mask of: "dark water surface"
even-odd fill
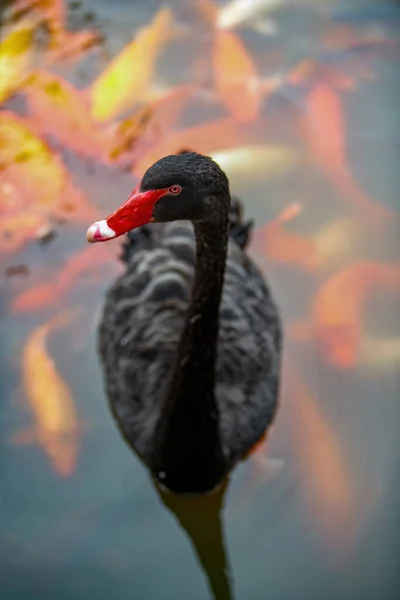
[[[10,313],[12,298],[42,281],[51,282],[66,260],[85,249],[85,225],[65,225],[51,244],[41,248],[35,241],[13,254],[0,255],[0,372],[1,376],[0,587],[3,600],[92,600],[205,599],[211,597],[210,587],[218,600],[274,600],[331,599],[394,600],[398,598],[399,514],[399,347],[398,288],[373,285],[358,314],[362,338],[398,339],[394,358],[384,360],[382,350],[367,360],[361,352],[351,370],[332,365],[313,336],[305,342],[286,335],[280,412],[268,443],[268,456],[284,466],[274,471],[252,458],[235,470],[226,489],[204,499],[180,499],[160,494],[135,456],[122,440],[108,410],[96,349],[96,329],[104,293],[116,272],[108,264],[92,282],[82,273],[51,306],[21,314]],[[316,292],[336,273],[355,262],[369,260],[399,266],[398,232],[400,123],[398,112],[400,82],[399,45],[395,56],[384,54],[372,59],[373,78],[358,82],[355,89],[342,92],[349,164],[357,182],[368,196],[394,212],[383,233],[365,224],[363,211],[357,212],[317,167],[303,158],[283,178],[237,177],[234,188],[260,227],[250,251],[264,268],[284,315],[285,325],[308,318]],[[71,390],[81,426],[76,470],[68,477],[61,477],[40,444],[16,445],[12,437],[35,421],[22,385],[21,357],[28,335],[58,312],[79,305],[82,314],[69,326],[50,335],[49,352]],[[292,263],[272,260],[264,250],[264,225],[291,201],[302,201],[307,209],[287,229],[308,238],[342,218],[350,225],[334,235],[334,247],[340,248],[345,237],[355,243],[318,272],[307,272]],[[289,68],[302,58],[323,52],[317,33],[333,20],[302,7],[278,13],[283,32],[271,39],[246,28],[240,33],[263,76]],[[106,37],[106,49],[112,57],[129,42],[139,26],[147,22],[162,3],[86,0],[84,8],[94,12]],[[127,172],[87,162],[67,152],[65,159],[73,179],[106,214],[128,196],[136,181]],[[299,145],[293,110],[306,110],[303,91],[285,85],[265,105],[253,137],[258,144],[285,143],[296,149]],[[169,86],[190,81],[193,55],[209,44],[187,2],[170,2],[182,25],[190,28],[191,44],[187,39],[162,58],[162,67],[154,77]],[[371,2],[348,15],[349,3],[336,4],[335,19],[348,19],[362,34],[367,26],[389,35],[392,24]],[[96,55],[85,59],[67,78],[83,88],[107,63]],[[224,112],[200,102],[181,117],[181,129],[220,116]],[[28,277],[5,277],[6,267],[25,263],[31,271]],[[345,311],[348,285],[338,298]]]

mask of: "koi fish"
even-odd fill
[[[24,22],[13,28],[8,32],[0,43],[0,104],[6,100],[23,86],[28,80],[37,58],[37,53],[34,42],[34,35],[37,22],[24,20]]]
[[[318,82],[324,82],[332,88],[343,90],[354,90],[356,86],[355,78],[341,69],[324,64],[312,59],[305,59],[298,64],[291,70],[287,74],[285,78],[285,83],[296,86]]]
[[[232,0],[217,9],[216,22],[216,27],[221,30],[229,30],[244,26],[249,27],[259,32],[268,35],[275,35],[278,31],[278,27],[274,19],[268,16],[268,12],[279,7],[283,0]]]
[[[113,141],[110,152],[110,160],[118,160],[123,153],[134,151],[140,141],[140,153],[148,139],[150,144],[153,140],[158,142],[170,133],[188,101],[195,95],[196,87],[192,85],[182,85],[159,93],[152,101],[134,111],[132,114],[118,124],[113,137]]]
[[[365,367],[369,370],[390,371],[388,370],[397,371],[400,365],[400,337],[381,339],[376,339],[369,337],[360,342],[359,355],[360,366]]]
[[[358,82],[374,80],[376,71],[373,67],[373,60],[385,52],[393,52],[396,48],[395,41],[386,38],[382,39],[365,38],[355,39],[354,30],[350,29],[346,40],[342,41],[338,48],[330,48],[318,53],[316,57],[300,61],[286,76],[287,83],[294,85],[324,83],[330,88],[341,90],[355,90]],[[326,48],[325,39],[321,44]]]
[[[315,268],[318,269],[335,267],[339,264],[343,265],[344,259],[348,260],[358,247],[361,241],[362,234],[366,228],[361,232],[354,219],[348,218],[339,218],[318,230],[311,237],[312,241],[315,247]]]
[[[312,309],[312,329],[314,338],[326,359],[333,364],[344,369],[353,367],[358,363],[363,326],[361,322],[362,304],[369,291],[377,288],[395,290],[396,294],[400,292],[400,269],[398,265],[387,265],[373,261],[354,263],[328,279],[318,292],[313,302]]]
[[[276,22],[274,19],[275,14],[278,10],[287,6],[295,5],[297,0],[232,0],[221,7],[218,12],[217,23],[217,27],[222,30],[231,29],[243,26],[248,26],[261,33],[268,35],[276,34],[279,30]],[[328,0],[303,0],[302,4],[307,4],[319,7],[328,4]]]
[[[341,101],[338,95],[327,85],[321,82],[314,85],[308,95],[307,100],[307,113],[305,121],[305,132],[307,144],[312,155],[340,192],[353,203],[356,208],[363,211],[367,218],[381,222],[393,217],[391,211],[379,205],[373,200],[367,197],[354,178],[348,166],[346,156],[346,145],[345,122]]]
[[[348,470],[346,458],[335,435],[334,430],[325,417],[317,400],[303,382],[292,374],[291,379],[291,387],[294,401],[292,405],[293,419],[293,429],[292,438],[295,445],[295,454],[302,472],[303,488],[306,494],[313,520],[317,519],[328,542],[336,552],[347,549],[354,537],[355,532],[354,528],[357,512],[357,499],[350,472]]]
[[[38,10],[42,19],[46,21],[52,35],[57,36],[62,34],[66,20],[65,4],[64,0],[15,0],[13,3],[12,10],[13,18],[15,19],[27,13],[31,14]]]
[[[64,30],[61,39],[58,39],[58,45],[52,49],[48,56],[48,63],[71,61],[79,57],[84,53],[100,45],[104,39],[100,32],[93,30],[83,30],[73,33]]]
[[[271,262],[290,264],[301,268],[308,272],[322,271],[340,264],[351,255],[359,241],[359,235],[354,222],[350,219],[338,219],[309,236],[304,235],[285,229],[286,224],[296,218],[303,208],[300,202],[294,202],[285,208],[270,222],[256,230],[254,240],[256,246]]]
[[[82,431],[71,392],[67,384],[59,373],[53,360],[49,355],[46,348],[46,343],[49,333],[56,328],[64,326],[69,323],[76,311],[67,311],[35,329],[30,335],[24,347],[22,358],[22,372],[24,388],[35,420],[34,428],[15,436],[13,444],[20,445],[37,442],[48,457],[56,473],[62,477],[70,477],[76,469],[79,450],[79,439]]]
[[[100,121],[113,119],[133,106],[141,103],[146,100],[152,80],[156,62],[162,50],[171,39],[173,18],[171,10],[167,8],[161,8],[156,14],[148,26],[141,28],[132,42],[122,50],[92,84],[88,91],[93,119]]]
[[[238,121],[244,123],[254,121],[258,116],[261,105],[261,90],[258,73],[251,57],[238,36],[230,32],[217,32],[214,43],[213,62],[215,88],[224,105]]]
[[[254,241],[257,247],[262,247],[263,251],[268,260],[279,263],[285,263],[295,265],[309,271],[315,269],[317,255],[315,245],[312,240],[294,232],[288,231],[283,226],[297,217],[303,209],[302,203],[295,202],[284,208],[271,222],[256,230]]]
[[[85,247],[82,251],[68,259],[63,268],[52,278],[51,282],[45,282],[38,285],[23,292],[13,299],[10,309],[12,313],[17,313],[37,310],[44,307],[58,303],[71,289],[81,275],[85,274],[85,281],[86,283],[89,275],[96,276],[103,279],[104,273],[104,267],[108,264],[116,272],[120,265],[116,260],[116,250],[101,249],[100,254],[94,253],[90,247]]]
[[[0,149],[0,172],[5,171],[16,198],[16,206],[23,205],[34,213],[50,215],[62,218],[67,221],[79,223],[82,219],[87,220],[90,215],[97,214],[97,210],[92,207],[82,192],[77,189],[72,182],[60,158],[55,154],[44,140],[40,139],[32,125],[28,127],[24,120],[9,111],[2,111],[0,115],[0,138],[2,142]]]
[[[197,152],[207,154],[225,148],[234,148],[241,145],[257,133],[251,131],[251,125],[246,126],[242,125],[232,118],[225,118],[207,122],[185,129],[171,132],[166,139],[162,140],[159,144],[155,145],[149,150],[142,152],[142,148],[139,143],[136,154],[137,158],[133,166],[133,176],[140,178],[148,167],[157,160],[169,154],[173,154],[178,152],[185,147],[195,148]]]
[[[80,55],[84,51],[98,44],[102,41],[102,36],[97,32],[93,30],[84,30],[76,32],[71,32],[66,29],[67,21],[66,8],[64,0],[14,0],[12,8],[12,16],[13,20],[19,19],[20,16],[28,13],[31,18],[35,18],[38,23],[46,25],[50,35],[50,47],[46,59],[46,64],[48,65],[57,61],[70,60]]]
[[[226,172],[233,188],[234,187],[246,184],[248,185],[265,182],[267,180],[278,180],[294,169],[298,162],[298,157],[295,151],[291,148],[287,146],[261,145],[251,145],[227,149],[219,149],[209,152],[213,159]]]
[[[83,155],[97,159],[102,156],[103,152],[110,145],[111,134],[94,122],[90,113],[90,108],[86,98],[82,93],[64,79],[52,73],[43,71],[36,71],[29,85],[25,90],[31,120],[42,133],[54,136],[65,146]]]

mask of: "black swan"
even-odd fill
[[[106,241],[127,233],[122,256],[127,268],[108,291],[99,330],[99,349],[111,408],[124,437],[151,472],[155,481],[176,494],[199,494],[209,492],[222,483],[235,465],[248,454],[273,422],[278,404],[282,334],[279,311],[260,272],[244,251],[248,239],[250,226],[243,223],[239,201],[232,203],[227,176],[211,158],[192,152],[186,152],[162,158],[149,168],[126,202],[106,219],[92,224],[87,230],[87,240],[92,243]]]

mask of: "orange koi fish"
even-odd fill
[[[300,202],[295,202],[282,210],[274,220],[256,230],[254,238],[256,247],[261,248],[267,259],[273,262],[291,264],[299,267],[309,272],[321,271],[343,263],[344,259],[348,258],[359,241],[355,223],[350,219],[339,219],[322,228],[308,237],[285,229],[286,224],[296,218],[303,208]]]
[[[394,290],[396,294],[400,294],[400,269],[398,265],[387,265],[373,261],[355,263],[332,276],[321,288],[315,297],[312,308],[312,328],[314,337],[326,359],[333,364],[342,368],[352,368],[357,364],[362,333],[364,327],[361,320],[362,314],[362,304],[369,291],[376,288]]]
[[[99,33],[93,30],[84,30],[76,32],[71,32],[66,29],[67,24],[66,5],[65,0],[14,0],[12,8],[12,13],[14,21],[22,15],[28,13],[31,18],[36,18],[37,23],[46,23],[50,36],[50,52],[48,52],[46,61],[47,65],[57,61],[69,60],[80,55],[86,50],[98,44],[102,39]]]
[[[25,291],[18,295],[11,303],[11,312],[16,313],[36,310],[49,305],[55,305],[59,301],[62,294],[59,286],[57,283],[43,283]]]
[[[90,108],[86,98],[81,92],[61,77],[42,70],[36,72],[25,92],[30,113],[30,119],[41,132],[55,137],[65,146],[85,156],[99,159],[110,144],[111,135],[94,122],[90,113]]]
[[[292,85],[300,85],[305,82],[314,81],[323,82],[336,89],[347,90],[354,90],[356,87],[356,83],[353,77],[343,72],[337,68],[324,64],[319,64],[316,60],[310,59],[304,59],[289,72],[285,78],[286,82]]]
[[[197,152],[205,154],[225,148],[234,148],[241,145],[256,135],[256,131],[252,132],[249,126],[242,125],[232,118],[225,118],[204,123],[182,130],[171,132],[168,137],[152,148],[149,152],[144,152],[140,155],[141,151],[140,144],[138,147],[137,160],[133,167],[133,173],[135,177],[141,177],[147,168],[157,160],[169,154],[173,154],[178,152],[183,148],[192,148]]]
[[[392,213],[387,209],[366,196],[354,178],[347,164],[346,151],[346,125],[340,98],[326,83],[316,83],[308,94],[307,101],[307,113],[305,121],[305,130],[307,143],[314,158],[330,178],[341,193],[352,202],[357,209],[364,211],[365,215],[373,220],[384,221],[392,217]]]
[[[233,116],[240,122],[246,123],[254,121],[258,116],[261,105],[261,90],[258,73],[251,57],[240,39],[235,33],[224,31],[218,31],[215,36],[213,56],[213,61],[215,88],[223,103]]]
[[[154,100],[134,111],[134,113],[119,123],[114,134],[113,144],[110,153],[110,159],[117,160],[125,152],[134,151],[139,142],[141,142],[140,148],[142,149],[145,144],[153,142],[159,143],[160,139],[165,139],[170,133],[189,100],[195,95],[196,87],[192,85],[181,85],[159,93]]]
[[[64,0],[14,0],[12,8],[14,18],[35,11],[40,11],[42,18],[48,21],[48,25],[52,34],[56,35],[62,33],[66,17],[65,4]]]
[[[76,469],[79,450],[79,440],[82,428],[79,423],[77,413],[70,389],[59,373],[53,360],[49,355],[46,348],[46,343],[49,333],[56,328],[63,326],[69,323],[75,311],[69,311],[59,315],[52,320],[40,326],[31,333],[24,347],[22,358],[22,371],[24,387],[35,421],[34,429],[15,436],[14,443],[18,445],[35,442],[39,444],[49,459],[55,472],[62,477],[70,477]]]
[[[268,260],[279,263],[287,263],[298,266],[308,271],[314,270],[316,263],[316,247],[312,240],[298,234],[285,229],[284,225],[297,217],[303,209],[302,204],[298,202],[294,202],[282,210],[273,221],[256,230],[255,243],[258,246],[262,246]]]
[[[116,260],[116,252],[117,248],[111,249],[101,248],[99,253],[94,253],[90,247],[85,247],[81,252],[67,260],[63,268],[53,277],[51,282],[45,282],[38,285],[23,292],[14,299],[11,304],[11,312],[16,313],[32,311],[57,303],[70,291],[76,281],[81,275],[85,274],[85,281],[87,281],[88,274],[93,274],[100,278],[105,275],[104,268],[107,263],[112,269],[116,273],[119,268],[119,264]]]
[[[5,172],[14,194],[16,207],[22,205],[34,213],[50,215],[62,218],[67,221],[79,223],[83,218],[86,222],[91,215],[97,214],[97,210],[89,204],[83,193],[74,186],[60,158],[54,153],[46,142],[40,138],[32,125],[28,127],[24,120],[9,111],[2,111],[0,115],[0,138],[2,142],[0,148],[0,171]]]
[[[97,30],[81,30],[83,31],[73,32],[63,31],[62,37],[58,39],[58,44],[48,55],[49,60],[47,62],[48,65],[55,62],[71,61],[78,58],[83,54],[91,49],[99,46],[103,41],[103,37]]]
[[[306,493],[312,518],[317,520],[328,542],[335,552],[346,550],[353,540],[355,532],[354,528],[358,509],[356,493],[344,454],[332,428],[329,424],[320,407],[318,401],[302,381],[296,377],[292,382],[291,386],[293,397],[292,409],[293,413],[293,429],[292,438],[295,444],[295,455],[299,462],[302,474],[303,488]]]
[[[146,100],[152,80],[156,62],[162,50],[171,39],[173,18],[170,8],[161,8],[156,14],[148,26],[141,28],[132,42],[122,50],[93,83],[88,90],[92,114],[95,119],[101,121],[113,119],[133,106]]]
[[[217,24],[218,12],[218,6],[211,0],[198,0],[197,5],[202,14],[206,19],[210,25],[211,25],[215,28]]]

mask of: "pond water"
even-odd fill
[[[146,85],[156,88],[153,98],[196,82],[194,96],[155,112],[156,128],[146,133],[117,165],[83,155],[47,131],[40,133],[63,163],[75,188],[81,190],[92,207],[77,218],[51,222],[56,236],[45,244],[30,236],[20,244],[0,243],[0,371],[1,375],[0,580],[4,600],[90,599],[141,600],[174,598],[240,600],[312,598],[391,600],[397,598],[399,539],[399,399],[400,327],[398,309],[400,291],[398,167],[400,144],[400,121],[398,116],[400,40],[393,25],[400,18],[395,4],[367,2],[300,3],[282,7],[272,15],[279,27],[273,35],[246,25],[235,30],[265,87],[254,116],[244,78],[249,75],[239,56],[231,63],[225,55],[224,69],[238,69],[238,81],[216,96],[210,69],[215,39],[206,8],[185,0],[169,3],[174,15],[172,35]],[[87,249],[85,233],[94,209],[105,216],[128,197],[146,163],[186,145],[218,156],[230,176],[232,191],[239,195],[257,227],[249,250],[266,275],[281,308],[285,326],[285,339],[280,410],[266,446],[234,471],[226,487],[207,498],[179,498],[161,494],[120,435],[108,407],[96,348],[97,328],[105,292],[118,272],[118,243]],[[157,1],[87,0],[69,10],[78,25],[85,11],[94,14],[86,21],[100,28],[105,38],[103,45],[77,60],[37,66],[52,71],[84,91],[163,5]],[[4,167],[6,141],[0,142],[1,224],[15,217],[23,229],[29,194],[21,193],[21,205],[7,205],[11,169]],[[38,345],[28,357],[27,345],[40,326],[71,308],[66,324],[51,329],[46,352]],[[0,118],[6,111],[30,122],[23,84],[0,105]],[[59,391],[63,379],[71,392],[60,395],[65,403],[53,408],[51,393]],[[35,380],[44,401],[35,405],[29,390]],[[251,146],[250,160],[242,153],[233,164],[232,151]],[[47,414],[70,426],[51,430]],[[270,92],[266,91],[275,74],[287,74]],[[274,459],[279,468],[268,469],[262,456]],[[26,186],[22,171],[15,189]],[[78,128],[71,137],[84,139]],[[122,113],[106,122],[117,123]]]

